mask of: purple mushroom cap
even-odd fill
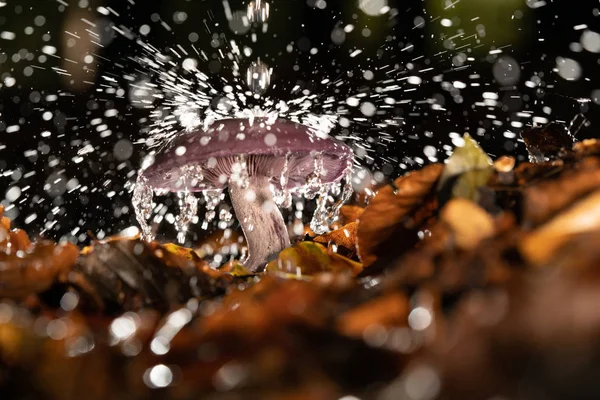
[[[204,179],[184,188],[189,191],[200,191],[227,187],[227,180],[223,178],[231,175],[231,166],[239,156],[244,156],[248,165],[249,175],[267,176],[279,187],[279,181],[287,159],[287,188],[292,189],[305,185],[307,179],[315,170],[315,154],[319,152],[323,163],[323,170],[320,175],[322,183],[336,182],[342,178],[353,158],[353,152],[346,144],[331,138],[318,137],[310,127],[280,119],[269,125],[265,118],[255,118],[252,123],[247,119],[228,119],[215,122],[209,129],[185,132],[173,141],[169,148],[156,156],[153,164],[141,172],[147,180],[148,185],[155,189],[174,191],[184,190],[182,179],[185,172],[180,168],[187,165],[201,167]]]
[[[352,165],[353,151],[345,144],[329,137],[323,138],[307,126],[283,120],[270,123],[263,117],[252,120],[244,119],[228,119],[215,122],[209,129],[184,133],[173,141],[170,147],[156,156],[153,164],[140,172],[152,189],[174,191],[202,191],[227,187],[236,216],[244,232],[248,246],[248,257],[244,262],[246,267],[253,271],[258,271],[263,268],[268,259],[290,245],[289,237],[284,219],[274,201],[270,187],[273,183],[277,189],[284,183],[290,189],[305,186],[308,182],[324,184],[339,181]],[[244,179],[233,179],[234,173],[238,173],[245,163]]]

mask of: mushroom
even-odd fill
[[[226,119],[215,122],[209,128],[183,133],[175,139],[168,148],[156,155],[153,163],[140,172],[140,177],[150,189],[159,191],[200,192],[228,189],[235,214],[243,230],[248,247],[248,256],[244,263],[245,267],[252,271],[257,271],[263,268],[269,258],[290,245],[289,235],[282,215],[274,200],[271,185],[285,193],[308,185],[314,196],[321,186],[341,180],[352,165],[353,151],[345,144],[329,137],[323,137],[307,126],[280,119],[273,121],[262,118],[249,119]]]

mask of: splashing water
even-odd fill
[[[207,230],[209,225],[214,219],[216,215],[216,208],[224,197],[223,190],[208,190],[203,192],[204,197],[206,202],[206,209],[205,218],[202,224],[202,229]]]
[[[178,192],[180,214],[176,217],[175,226],[178,233],[177,238],[180,244],[184,243],[189,224],[196,215],[198,211],[198,198],[191,192]]]
[[[280,179],[280,188],[278,189],[274,187],[274,200],[277,205],[281,207],[288,208],[291,206],[292,201],[292,197],[290,192],[288,188],[289,172],[289,160],[290,154],[287,152],[286,156]]]
[[[152,215],[152,204],[153,192],[152,188],[148,186],[146,178],[139,174],[135,186],[132,199],[132,203],[137,220],[140,226],[141,234],[142,239],[148,241],[153,240],[152,228],[148,222]]]
[[[268,65],[267,65],[259,59],[256,61],[251,63],[247,70],[246,81],[248,87],[254,94],[259,96],[265,93],[270,85],[271,75],[271,71]]]
[[[270,7],[269,3],[263,0],[254,0],[249,3],[247,9],[247,16],[248,20],[252,23],[264,23],[268,21],[270,11]]]
[[[322,234],[326,233],[329,229],[328,224],[328,213],[327,206],[329,199],[329,191],[330,185],[322,185],[319,191],[319,196],[317,200],[317,206],[314,212],[313,217],[310,223],[310,227],[313,232],[317,234]]]
[[[307,179],[306,185],[303,189],[303,194],[305,198],[311,200],[315,198],[317,194],[319,194],[323,185],[322,184],[321,177],[323,173],[323,160],[322,153],[318,152],[314,154],[314,170]]]
[[[338,220],[341,208],[350,198],[353,192],[352,181],[352,164],[347,169],[341,196],[338,200],[330,209],[328,213],[327,220],[327,225],[330,225],[334,223]]]

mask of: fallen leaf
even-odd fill
[[[359,273],[362,269],[362,265],[336,253],[329,253],[322,244],[309,241],[303,241],[281,251],[276,259],[268,263],[266,269],[266,273],[293,275],[300,277],[328,271],[335,272],[346,272]]]
[[[494,221],[489,214],[475,203],[465,199],[453,199],[444,206],[440,213],[440,220],[446,223],[452,230],[454,237],[455,244],[460,248],[464,250],[471,250],[476,248],[482,240],[492,236],[495,230]]]
[[[564,209],[582,197],[594,191],[600,187],[600,159],[590,157],[580,161],[573,167],[564,171],[560,176],[552,180],[546,180],[534,185],[527,187],[523,190],[523,222],[528,228],[536,226],[548,220],[558,212]]]
[[[105,305],[128,310],[149,306],[164,310],[174,305],[184,303],[193,297],[210,296],[222,293],[229,280],[224,274],[209,267],[207,263],[199,259],[193,260],[183,256],[185,250],[164,247],[155,242],[146,242],[136,239],[121,239],[96,242],[84,255],[80,256],[75,266],[75,271],[85,277],[85,287],[94,291],[90,296],[102,299]],[[80,282],[73,282],[74,285],[80,286]]]
[[[558,123],[551,123],[543,127],[536,127],[524,130],[520,133],[525,143],[529,156],[531,162],[544,162],[560,158],[565,152],[572,149],[574,142],[574,138],[564,124]]]
[[[573,235],[596,230],[600,230],[600,191],[596,191],[566,210],[556,216],[548,222],[537,229],[525,237],[520,246],[521,252],[525,255],[528,260],[534,264],[543,264],[548,262],[552,259],[554,252],[567,242],[568,242]]]
[[[408,298],[402,292],[394,292],[381,297],[377,298],[359,306],[341,315],[337,321],[337,329],[345,335],[359,338],[363,338],[365,331],[370,328],[379,327],[385,329],[396,327],[406,326],[408,316],[410,309],[410,304]]]
[[[596,155],[600,154],[600,140],[596,139],[588,139],[580,141],[574,144],[573,150],[577,156],[582,157],[592,155]]]
[[[233,276],[242,277],[256,275],[251,272],[243,266],[243,264],[236,260],[228,262],[219,268],[219,272],[223,272],[228,273]]]
[[[42,241],[34,244],[26,251],[11,253],[0,252],[0,297],[6,297],[21,298],[27,295],[41,292],[49,288],[54,282],[58,281],[59,275],[68,273],[75,263],[78,253],[77,247],[70,243],[58,245],[49,241]]]
[[[197,261],[202,260],[195,251],[189,248],[186,248],[173,243],[168,243],[161,246],[166,250],[176,255],[193,261]]]
[[[348,224],[357,221],[365,210],[365,208],[353,205],[343,205],[340,210],[340,222],[343,224]]]
[[[365,267],[371,266],[379,259],[393,259],[412,247],[419,241],[418,232],[427,219],[431,217],[437,208],[437,202],[435,198],[434,188],[444,169],[444,164],[433,164],[396,179],[392,185],[388,185],[381,189],[371,201],[359,219],[357,230],[357,248],[359,257]]]

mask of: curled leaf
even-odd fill
[[[301,276],[308,275],[313,275],[317,273],[330,271],[333,272],[346,272],[359,273],[362,269],[362,265],[336,253],[329,252],[322,244],[309,241],[304,241],[281,251],[276,259],[268,263],[266,270],[269,273]]]
[[[364,211],[363,207],[352,205],[343,205],[340,210],[340,219],[341,223],[345,224],[349,224],[358,220]]]
[[[444,169],[443,164],[431,164],[420,170],[410,173],[395,180],[392,185],[384,186],[366,208],[359,220],[357,230],[357,246],[359,258],[365,266],[370,266],[379,259],[393,259],[412,247],[419,241],[418,232],[424,224],[433,214],[437,207],[437,202],[435,198],[434,188]]]
[[[554,252],[567,242],[574,235],[591,231],[600,230],[600,191],[596,191],[570,208],[561,213],[526,237],[521,244],[520,249],[530,262],[537,264],[543,264],[548,262],[552,259]]]

